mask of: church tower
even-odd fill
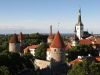
[[[47,39],[48,44],[51,44],[53,40],[54,37],[52,33],[52,25],[50,25],[50,31],[49,35]]]
[[[81,9],[79,9],[78,22],[75,27],[75,32],[79,40],[82,39],[84,30],[84,26],[81,20]]]

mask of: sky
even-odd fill
[[[62,33],[74,33],[74,29],[76,22],[77,24],[78,12],[79,8],[81,8],[82,16],[82,21],[84,25],[84,30],[88,30],[91,33],[98,33],[99,35],[100,31],[99,29],[100,27],[100,0],[0,0],[0,33],[17,33],[21,32],[26,33],[37,33],[35,32],[44,33],[49,33],[49,26],[52,25],[53,27],[53,31],[55,34],[58,30]]]

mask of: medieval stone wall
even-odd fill
[[[46,67],[50,66],[50,62],[48,61],[37,59],[35,59],[34,64],[41,69],[48,68]]]

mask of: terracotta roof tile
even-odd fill
[[[92,44],[92,41],[88,39],[82,39],[81,41],[80,39],[80,44],[84,45],[88,45]]]
[[[95,40],[95,44],[100,44],[100,38],[96,38]]]
[[[65,50],[66,49],[67,50],[72,48],[72,44],[71,43],[67,43]]]
[[[17,43],[18,42],[18,38],[16,34],[15,34],[10,38],[9,43]]]
[[[82,61],[82,59],[80,58],[78,58],[68,63],[71,65],[73,65],[78,63]],[[90,59],[94,60],[94,58],[96,59],[96,61],[100,62],[100,56],[97,57],[92,57],[90,58],[89,56],[88,61]]]
[[[96,57],[95,59],[100,62],[100,57]]]
[[[68,63],[71,65],[73,65],[78,63],[82,60],[79,58],[76,59]]]
[[[39,45],[30,45],[32,46],[28,46],[24,49],[24,53],[28,53],[30,50],[31,49],[35,49],[39,47]]]
[[[30,49],[35,49],[39,47],[39,45],[32,45],[27,47]]]
[[[65,48],[65,44],[64,43],[59,32],[60,31],[58,31],[54,38],[53,42],[51,43],[50,48]]]

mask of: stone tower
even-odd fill
[[[60,31],[58,31],[54,38],[54,39],[50,46],[50,59],[56,62],[64,62],[65,58],[64,49],[65,51],[65,45],[61,36],[59,32]]]
[[[82,39],[84,30],[84,26],[81,20],[81,9],[79,9],[78,22],[75,27],[75,32],[78,38],[81,39]]]
[[[18,40],[21,44],[23,42],[24,38],[23,33],[21,31],[18,37]]]
[[[50,25],[50,31],[49,35],[47,39],[48,44],[51,44],[53,40],[54,37],[52,33],[52,25]]]
[[[15,34],[10,38],[9,43],[9,52],[18,52],[20,48],[20,47],[17,35]]]
[[[18,37],[18,41],[20,42],[20,46],[23,46],[24,44],[24,36],[22,32],[21,31]]]
[[[24,47],[25,49],[24,37],[23,33],[21,31],[20,34],[18,36],[18,40],[20,44],[20,51],[22,54]]]

